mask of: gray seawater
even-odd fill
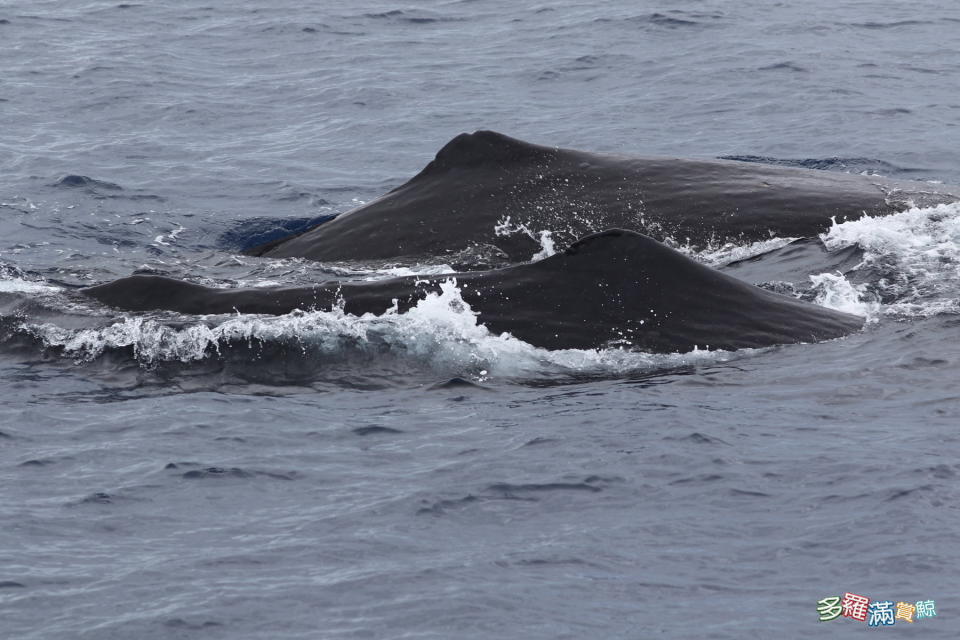
[[[867,314],[864,332],[829,343],[720,354],[705,352],[658,357],[618,352],[547,352],[490,334],[471,317],[434,298],[403,317],[359,318],[317,312],[271,320],[239,317],[211,327],[185,319],[178,327],[118,316],[113,326],[87,333],[38,318],[4,317],[0,372],[0,636],[6,638],[830,638],[889,632],[927,638],[957,638],[960,583],[958,488],[960,403],[960,210],[955,205],[833,227],[826,242],[865,250],[862,280],[826,275],[812,291],[818,303]],[[143,3],[5,0],[0,15],[0,296],[27,295],[56,308],[62,286],[99,282],[142,270],[224,285],[312,281],[338,267],[236,257],[242,243],[287,221],[343,212],[407,180],[453,135],[486,127],[535,142],[589,150],[684,156],[755,156],[817,168],[960,184],[960,6],[944,0],[779,3],[702,1],[510,3],[503,0],[419,3]],[[847,619],[817,622],[816,600],[847,591],[893,601],[936,600],[939,616],[881,631]],[[757,247],[729,247],[696,257],[712,263]]]

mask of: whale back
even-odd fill
[[[303,233],[252,249],[251,254],[272,257],[298,257],[324,261],[437,261],[477,246],[492,246],[506,255],[506,262],[523,262],[540,250],[540,233],[549,231],[558,246],[567,246],[583,236],[613,228],[622,228],[699,247],[727,241],[753,241],[775,236],[808,237],[827,230],[833,218],[840,220],[891,213],[915,203],[932,204],[960,199],[959,192],[922,183],[896,182],[880,178],[727,160],[691,160],[598,154],[540,146],[488,131],[457,135],[416,177],[376,200]]]
[[[864,319],[808,304],[766,291],[709,268],[646,236],[627,230],[610,230],[579,240],[563,252],[541,261],[497,270],[464,273],[430,278],[404,277],[372,282],[327,283],[305,288],[214,289],[154,276],[135,276],[84,290],[85,294],[111,306],[136,311],[159,309],[198,314],[247,313],[286,313],[296,309],[329,309],[340,303],[348,314],[381,313],[394,306],[403,313],[446,280],[455,277],[463,299],[478,315],[478,321],[497,334],[505,332],[542,348],[598,348],[617,345],[653,352],[684,352],[696,349],[734,349],[835,338],[859,329]]]

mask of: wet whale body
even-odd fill
[[[833,218],[839,221],[893,213],[915,206],[927,206],[960,200],[960,189],[930,184],[729,160],[690,160],[598,154],[536,145],[488,131],[457,135],[416,177],[378,199],[306,231],[253,248],[248,254],[279,258],[303,258],[321,261],[378,261],[415,262],[443,260],[459,268],[485,268],[528,260],[541,249],[540,234],[549,230],[557,246],[563,247],[589,234],[612,228],[634,230],[662,241],[669,240],[702,248],[712,243],[754,241],[771,237],[811,237],[828,229]]]
[[[697,262],[660,241],[671,240],[701,246],[723,241],[753,241],[774,236],[807,238],[812,244],[782,249],[780,271],[795,272],[798,251],[805,261],[819,250],[812,238],[829,227],[832,219],[843,220],[960,200],[960,189],[860,176],[725,160],[686,160],[605,155],[539,146],[487,131],[454,137],[416,177],[375,201],[295,235],[275,240],[247,252],[263,257],[362,262],[446,262],[461,272],[433,278],[403,277],[373,282],[331,281],[301,288],[211,288],[158,276],[134,276],[83,290],[83,294],[110,306],[131,311],[165,310],[189,314],[283,314],[297,310],[340,308],[353,315],[405,312],[453,277],[463,299],[492,333],[509,333],[539,348],[600,348],[617,344],[660,354],[698,349],[735,349],[836,338],[862,328],[863,319],[764,290]],[[759,283],[770,279],[769,262],[732,265],[727,270]],[[565,251],[531,263],[547,230]]]
[[[686,352],[695,349],[735,349],[836,338],[860,329],[864,319],[802,302],[765,290],[709,268],[647,236],[618,228],[580,239],[564,251],[543,260],[487,271],[473,271],[428,279],[410,276],[370,282],[329,282],[302,288],[249,288],[217,289],[157,276],[137,275],[82,290],[83,294],[112,307],[133,311],[167,310],[189,314],[283,314],[298,309],[328,310],[340,305],[348,314],[382,314],[392,307],[402,314],[454,276],[464,301],[478,314],[478,320],[494,333],[506,332],[538,348],[599,348],[616,345],[658,353]]]

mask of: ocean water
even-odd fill
[[[867,316],[864,331],[832,342],[744,351],[656,355],[618,351],[547,351],[485,330],[450,285],[406,314],[354,317],[338,311],[208,318],[105,313],[68,296],[70,289],[143,271],[219,286],[254,286],[437,271],[435,267],[364,268],[238,256],[239,249],[367,202],[417,173],[450,137],[489,128],[533,142],[596,151],[691,157],[738,157],[820,169],[960,184],[960,6],[944,0],[777,3],[758,1],[512,3],[498,0],[419,3],[120,3],[5,0],[0,5],[0,570],[0,638],[53,638],[846,638],[879,631],[848,619],[818,622],[816,601],[849,591],[878,600],[936,600],[938,617],[896,625],[917,638],[956,638],[960,597],[960,458],[960,204],[835,224],[821,239],[832,251],[857,250],[855,264],[805,273],[789,289],[812,302]],[[754,245],[713,247],[691,255],[718,268],[748,256],[770,265],[789,237]]]

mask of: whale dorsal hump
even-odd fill
[[[622,262],[639,263],[646,263],[660,261],[696,263],[685,256],[648,236],[637,232],[619,228],[614,228],[584,237],[571,244],[561,255],[576,259],[590,259],[594,256],[611,259]]]
[[[661,279],[665,286],[716,287],[742,291],[749,287],[745,283],[710,268],[646,235],[625,229],[614,228],[587,236],[573,243],[566,250],[535,264],[547,269],[558,268],[583,272],[589,272],[608,281],[624,281]]]
[[[494,165],[541,160],[557,155],[556,149],[528,143],[490,130],[480,130],[473,133],[462,133],[451,140],[439,150],[434,160],[426,167],[422,173],[460,168],[475,167],[489,164]]]

